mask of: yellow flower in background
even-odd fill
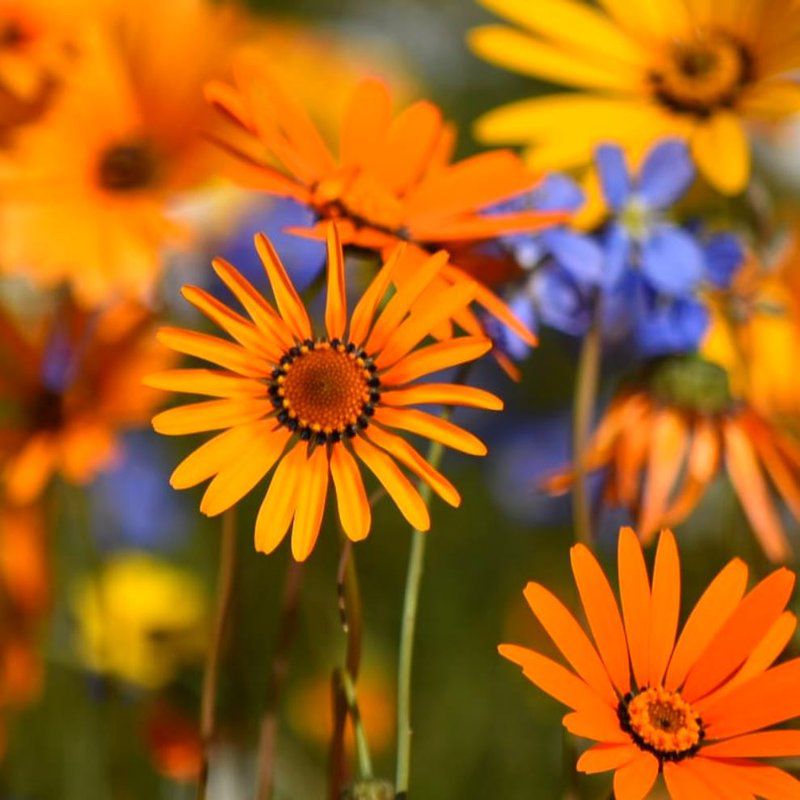
[[[780,257],[776,266],[771,269],[760,263],[752,256],[735,280],[732,291],[711,299],[711,324],[702,345],[702,351],[706,358],[723,366],[730,376],[734,393],[747,399],[763,415],[797,422],[800,417],[800,385],[793,366],[800,357],[800,289],[796,274],[800,265],[800,250],[793,242]]]
[[[559,169],[586,165],[596,144],[612,140],[621,144],[637,159],[657,137],[677,136],[687,141],[703,175],[719,191],[733,195],[744,189],[750,173],[750,152],[745,130],[746,122],[779,120],[800,110],[800,88],[789,74],[800,66],[800,6],[792,0],[731,0],[723,3],[704,0],[650,0],[646,2],[600,0],[600,9],[575,0],[481,0],[483,5],[523,29],[493,24],[474,29],[468,38],[474,51],[492,63],[536,78],[572,87],[577,91],[527,99],[490,112],[477,122],[477,136],[486,143],[520,143],[530,145],[530,160],[536,169]]]
[[[83,663],[91,670],[149,689],[157,689],[169,683],[183,667],[197,663],[203,656],[207,635],[207,597],[202,585],[193,574],[142,553],[132,552],[118,555],[103,566],[101,574],[85,578],[73,591],[73,607],[77,623],[77,648]]]
[[[136,304],[120,304],[94,316],[68,306],[27,324],[29,329],[0,309],[0,423],[0,495],[8,504],[23,505],[39,498],[55,473],[74,484],[85,484],[115,458],[119,433],[142,425],[156,407],[157,394],[141,386],[143,375],[174,362],[153,338],[152,313]]]
[[[0,186],[4,189],[0,212],[0,271],[22,274],[45,288],[68,282],[80,304],[91,308],[119,296],[142,297],[160,274],[164,246],[185,244],[189,230],[175,220],[174,205],[184,192],[204,185],[215,175],[218,152],[204,139],[213,123],[200,89],[208,79],[226,75],[226,57],[244,32],[241,20],[230,8],[196,0],[165,3],[150,1],[116,7],[87,26],[77,41],[77,55],[50,109],[38,122],[17,132],[15,146],[0,159]]]

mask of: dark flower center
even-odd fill
[[[152,184],[156,176],[157,170],[157,160],[151,147],[144,141],[113,146],[102,155],[98,168],[98,179],[102,188],[114,192],[130,192],[142,189]]]
[[[696,754],[704,738],[704,731],[702,722],[689,703],[682,698],[679,692],[671,692],[661,687],[645,689],[635,694],[629,694],[619,703],[618,712],[621,727],[629,734],[640,749],[650,752],[662,761],[678,761]]]
[[[278,420],[305,440],[321,443],[340,441],[344,437],[354,437],[358,430],[366,428],[380,398],[380,382],[374,364],[364,351],[352,344],[336,340],[321,339],[316,341],[309,340],[287,352],[273,373],[269,388],[273,404],[278,411]]]
[[[63,394],[49,389],[42,389],[29,408],[29,417],[32,427],[38,431],[55,431],[62,427],[64,422],[64,411]]]
[[[705,117],[718,108],[733,107],[743,87],[752,79],[753,65],[752,58],[744,46],[734,38],[723,32],[711,30],[699,30],[693,38],[672,43],[659,66],[652,70],[650,77],[654,94],[659,101],[673,110]]]
[[[655,398],[667,405],[691,412],[702,414],[721,414],[730,409],[733,403],[728,374],[723,368],[695,354],[669,357],[658,362],[649,376],[649,388]]]
[[[31,37],[29,33],[18,20],[11,20],[0,26],[0,49],[14,49],[19,47],[26,43]]]

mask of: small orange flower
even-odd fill
[[[436,327],[467,306],[474,296],[472,284],[459,284],[439,291],[432,288],[447,260],[446,252],[431,256],[378,313],[395,274],[403,268],[404,248],[397,248],[360,299],[348,321],[343,254],[333,223],[328,230],[328,286],[324,335],[315,335],[309,315],[272,246],[263,235],[255,241],[276,298],[278,311],[230,265],[218,259],[214,270],[250,314],[247,320],[197,287],[185,287],[184,296],[236,341],[168,327],[160,332],[159,339],[174,350],[203,359],[225,370],[173,370],[148,379],[152,387],[222,398],[172,409],[156,416],[152,424],[159,433],[178,435],[226,429],[179,464],[170,481],[175,488],[189,488],[213,477],[200,504],[201,511],[212,516],[231,508],[276,466],[255,524],[255,548],[269,554],[280,544],[293,520],[292,553],[301,562],[312,552],[321,525],[329,481],[332,476],[343,530],[353,542],[367,537],[372,515],[356,457],[375,475],[408,521],[419,530],[429,529],[430,517],[424,500],[395,462],[400,462],[454,507],[461,503],[458,491],[391,428],[417,434],[467,453],[483,455],[487,449],[476,437],[450,422],[409,406],[428,403],[501,409],[502,401],[482,389],[443,383],[413,384],[418,377],[476,359],[490,349],[490,341],[470,335],[415,349]]]
[[[535,230],[563,220],[564,214],[535,212],[483,215],[486,208],[532,188],[537,179],[511,151],[491,151],[451,164],[455,130],[443,121],[440,110],[431,102],[417,101],[392,119],[391,99],[386,85],[375,79],[363,81],[355,90],[342,122],[339,157],[334,155],[304,110],[272,79],[263,58],[247,52],[234,61],[235,88],[216,81],[207,87],[207,96],[232,124],[230,129],[245,139],[237,144],[226,139],[219,143],[235,156],[229,174],[247,187],[294,199],[314,210],[322,220],[337,219],[343,242],[384,253],[400,240],[411,242],[421,264],[426,251],[443,247],[454,253],[458,245],[488,240],[501,234]],[[476,288],[476,302],[533,344],[532,334],[482,282]],[[454,263],[443,268],[437,283],[442,286],[473,280]],[[482,328],[471,312],[462,311],[460,320],[475,334]],[[323,235],[321,225],[306,235]]]
[[[111,15],[106,24],[87,26],[75,40],[78,54],[46,115],[17,133],[14,149],[0,163],[0,180],[4,200],[0,223],[0,269],[25,276],[48,288],[66,281],[83,307],[96,307],[119,296],[141,299],[159,275],[164,246],[185,244],[189,229],[171,212],[179,193],[196,188],[215,174],[219,153],[203,136],[212,116],[200,89],[211,76],[224,74],[223,53],[240,35],[227,7],[213,7],[204,0],[159,3],[150,0],[125,6],[129,11]]]
[[[36,500],[56,472],[72,483],[85,484],[115,455],[117,438],[121,430],[140,426],[152,413],[158,395],[142,387],[142,376],[172,361],[151,337],[152,314],[137,305],[122,304],[97,315],[88,315],[73,308],[49,318],[37,336],[25,336],[11,318],[0,315],[0,357],[4,367],[0,382],[0,397],[8,414],[0,423],[0,493],[9,504],[21,505]]]
[[[647,543],[660,527],[677,525],[688,517],[724,466],[764,552],[773,561],[784,561],[792,555],[780,516],[770,495],[770,481],[796,518],[800,520],[800,444],[762,417],[755,409],[731,396],[727,373],[717,365],[692,356],[671,358],[657,364],[643,385],[625,389],[615,398],[591,439],[584,459],[588,470],[604,470],[604,498],[609,503],[627,508],[637,521],[636,529]],[[544,486],[553,493],[565,492],[573,482],[572,470],[551,477]]]
[[[800,730],[771,727],[800,717],[800,658],[773,666],[796,630],[796,615],[784,610],[794,586],[794,575],[784,568],[778,569],[745,594],[748,572],[745,563],[735,558],[717,575],[692,610],[678,637],[681,577],[678,551],[672,532],[665,530],[659,540],[651,584],[640,544],[632,528],[621,529],[618,548],[620,607],[598,561],[587,547],[579,544],[571,549],[571,564],[592,640],[569,611],[552,593],[539,583],[529,583],[524,592],[531,609],[570,667],[518,645],[500,645],[500,654],[522,667],[526,678],[571,709],[562,722],[572,734],[597,742],[580,756],[576,768],[589,774],[614,770],[614,789],[616,800],[644,800],[661,772],[672,800],[739,797],[800,798],[800,780],[758,759],[800,755]]]

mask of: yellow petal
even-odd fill
[[[693,155],[700,171],[713,187],[725,194],[732,195],[742,192],[746,187],[750,172],[750,156],[749,143],[740,121],[732,112],[721,112],[714,115],[707,121],[697,126],[691,138],[691,147]]]

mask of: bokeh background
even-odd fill
[[[52,492],[48,559],[52,568],[50,610],[38,636],[45,673],[30,703],[7,711],[7,748],[0,767],[0,797],[12,800],[118,800],[192,798],[194,789],[183,773],[191,770],[205,636],[218,559],[219,523],[198,514],[199,490],[178,494],[167,485],[170,471],[198,442],[165,440],[143,429],[126,435],[117,463],[83,491],[59,482]],[[501,641],[517,641],[547,651],[550,645],[526,609],[521,592],[527,580],[541,580],[573,606],[577,603],[567,564],[572,536],[569,501],[543,496],[537,481],[569,458],[569,415],[577,348],[575,341],[546,332],[539,350],[525,363],[519,385],[486,363],[474,381],[501,394],[509,408],[502,416],[472,415],[463,419],[491,445],[484,461],[448,457],[444,468],[461,489],[464,501],[459,511],[436,504],[423,588],[414,676],[414,795],[417,800],[608,798],[609,780],[574,777],[574,755],[560,728],[561,707],[532,688],[495,650]],[[251,0],[252,13],[284,27],[274,54],[296,71],[299,93],[329,106],[332,128],[343,97],[331,75],[368,72],[385,74],[405,97],[430,96],[458,126],[460,155],[477,151],[469,125],[479,113],[513,99],[549,88],[491,67],[470,54],[463,40],[468,27],[489,17],[469,0]],[[238,567],[219,696],[220,743],[214,753],[213,797],[228,800],[249,797],[255,771],[255,751],[277,637],[280,596],[290,558],[287,546],[268,558],[253,552],[251,533],[257,497],[238,507]],[[329,679],[346,646],[337,604],[338,539],[329,523],[306,567],[288,682],[281,696],[276,799],[304,800],[325,797],[326,749],[330,726]],[[394,509],[380,505],[370,539],[355,548],[365,624],[361,706],[378,773],[389,777],[394,769],[396,655],[409,531]],[[735,554],[745,557],[756,576],[768,571],[729,485],[721,478],[691,519],[679,528],[687,607],[714,572]],[[221,222],[192,252],[173,256],[163,290],[171,313],[184,320],[188,313],[177,294],[181,281],[207,282],[209,260],[219,252],[244,259],[252,230],[270,224],[275,231],[298,210],[265,206],[225,193],[211,201]],[[321,257],[317,248],[283,237],[277,249],[298,271]],[[598,554],[613,575],[614,532],[625,516],[605,514]],[[2,289],[16,303],[30,302],[25,286],[13,284]],[[603,394],[612,392],[619,364],[605,364]],[[794,544],[799,545],[796,526],[789,525]],[[792,136],[783,139],[791,158]],[[784,190],[794,193],[790,175]]]

